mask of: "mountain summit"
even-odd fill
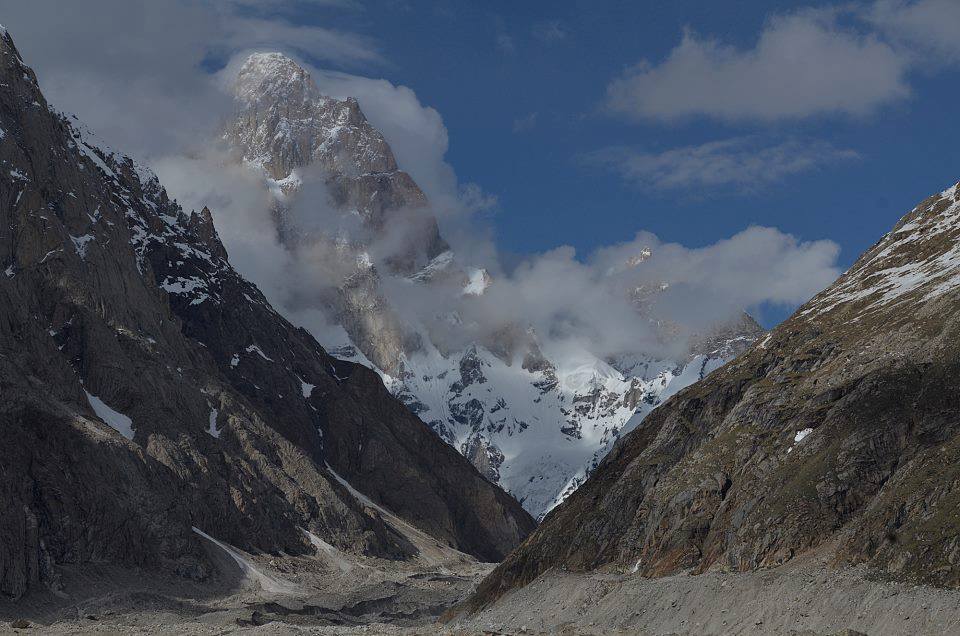
[[[279,53],[257,53],[249,56],[240,68],[233,87],[236,100],[241,109],[228,132],[230,139],[243,153],[244,160],[264,169],[274,179],[280,181],[289,177],[294,170],[316,163],[326,170],[353,177],[372,174],[397,173],[398,169],[393,153],[381,134],[369,124],[355,99],[338,100],[322,96],[310,74],[289,57]],[[422,203],[418,189],[411,188],[408,205]]]
[[[427,204],[426,197],[410,176],[398,168],[392,150],[382,135],[367,120],[355,98],[340,100],[322,95],[310,74],[292,59],[280,53],[254,53],[241,66],[233,85],[237,111],[224,130],[223,136],[242,162],[262,170],[272,191],[276,194],[282,230],[291,230],[295,235],[286,239],[302,239],[303,228],[289,227],[282,211],[290,196],[299,189],[306,172],[317,173],[326,186],[333,204],[344,211],[359,216],[370,231],[369,241],[382,232],[393,216],[405,211],[423,210]],[[407,236],[407,252],[392,255],[391,268],[409,274],[446,250],[432,215],[424,212],[418,215],[421,236]],[[322,208],[327,202],[318,200],[315,207]],[[403,216],[403,222],[410,223],[409,216]]]

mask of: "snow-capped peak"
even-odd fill
[[[233,83],[233,89],[238,108],[237,117],[228,125],[224,135],[225,140],[238,151],[243,162],[263,169],[270,178],[279,181],[287,178],[294,169],[310,164],[318,164],[325,172],[353,177],[364,174],[393,172],[397,170],[395,158],[381,134],[368,123],[355,98],[340,100],[323,96],[311,75],[296,61],[279,52],[252,53],[241,66]]]
[[[245,61],[239,71],[234,84],[235,97],[243,104],[249,106],[266,102],[275,103],[281,101],[293,105],[300,105],[321,99],[320,92],[310,74],[290,57],[278,52],[252,53]]]

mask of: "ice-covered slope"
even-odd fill
[[[535,516],[544,515],[578,487],[618,439],[638,425],[648,413],[670,395],[700,379],[729,358],[719,355],[695,355],[686,363],[651,358],[635,371],[636,375],[625,374],[586,351],[542,368],[525,364],[519,359],[510,365],[480,345],[444,357],[434,349],[406,360],[402,377],[384,375],[387,387],[432,427],[444,439],[469,458],[480,471],[511,493]]]
[[[583,349],[574,353],[541,351],[536,335],[517,325],[504,325],[499,336],[454,347],[439,347],[429,326],[403,322],[381,289],[385,280],[395,285],[459,287],[462,297],[480,296],[497,283],[484,269],[463,262],[445,245],[423,193],[399,167],[385,139],[365,119],[356,100],[337,100],[322,95],[307,72],[292,60],[275,52],[251,55],[240,68],[235,84],[238,114],[223,134],[241,160],[262,173],[266,187],[275,194],[274,216],[280,236],[294,254],[308,246],[336,242],[345,274],[326,310],[329,319],[342,327],[342,337],[324,342],[337,356],[373,366],[383,376],[386,386],[487,477],[507,489],[534,515],[543,515],[579,485],[621,435],[635,427],[647,413],[669,395],[698,380],[743,349],[763,331],[749,318],[736,322],[710,340],[694,344],[674,357],[640,353],[605,360]],[[328,234],[304,217],[319,201],[302,200],[310,178],[329,186],[342,213],[362,219],[365,231],[349,238]],[[419,209],[417,231],[404,231],[395,256],[373,265],[366,252],[370,244],[411,222],[410,208]],[[644,321],[643,302],[658,290],[635,290],[639,321]],[[648,249],[625,263],[624,268],[642,267],[651,254]],[[451,311],[448,320],[455,325],[461,318]]]

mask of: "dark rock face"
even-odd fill
[[[180,281],[186,272],[190,292],[171,294],[171,306],[184,323],[184,333],[206,346],[231,384],[259,409],[279,416],[274,427],[318,462],[325,462],[356,488],[430,534],[463,551],[489,561],[500,560],[533,529],[533,521],[511,497],[485,481],[469,463],[388,393],[378,375],[367,367],[331,358],[307,332],[293,327],[273,311],[257,289],[234,272],[211,267],[210,260],[192,254],[174,253],[178,241],[150,241],[145,251],[159,280],[170,281],[174,275],[164,271],[171,263],[182,262],[175,268]],[[207,250],[213,254],[223,249],[218,240]]]
[[[247,550],[296,554],[311,550],[299,528],[307,528],[339,548],[390,558],[406,558],[415,549],[340,485],[325,464],[362,491],[437,538],[483,558],[500,558],[530,531],[534,524],[515,502],[487,481],[388,394],[373,373],[330,357],[307,333],[292,326],[273,310],[259,291],[231,268],[207,210],[187,215],[170,199],[152,174],[126,157],[97,148],[70,121],[50,110],[8,34],[0,37],[0,445],[0,593],[17,598],[39,583],[57,586],[56,564],[98,560],[165,569],[202,580],[211,570],[191,526]],[[367,448],[348,446],[358,436]]]
[[[516,501],[481,476],[468,460],[438,437],[397,400],[389,398],[377,373],[360,365],[341,363],[345,372],[343,393],[328,401],[322,415],[326,418],[325,445],[332,466],[356,487],[401,516],[461,550],[489,561],[499,561],[534,529],[535,523]]]
[[[488,443],[481,437],[475,437],[468,440],[460,452],[490,481],[495,482],[500,479],[499,467],[503,464],[505,457],[501,451]]]
[[[780,564],[813,547],[834,544],[836,564],[867,563],[896,579],[952,586],[960,585],[960,523],[956,514],[960,493],[960,344],[960,324],[956,311],[960,298],[960,188],[955,186],[921,203],[842,277],[739,358],[670,399],[616,446],[586,483],[547,517],[535,533],[483,582],[472,606],[487,604],[509,589],[524,585],[550,568],[631,570],[647,576],[721,569],[743,571]]]

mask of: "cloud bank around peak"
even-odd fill
[[[147,3],[94,0],[83,4],[46,2],[16,3],[0,1],[5,21],[54,106],[74,113],[115,148],[147,160],[170,193],[188,209],[209,205],[234,265],[295,322],[308,327],[325,343],[330,327],[323,316],[324,297],[336,284],[336,263],[321,251],[297,258],[276,239],[262,177],[232,164],[212,143],[223,117],[233,112],[229,96],[204,62],[213,50],[224,59],[251,50],[303,48],[301,58],[342,66],[372,64],[381,58],[377,46],[357,34],[314,27],[299,27],[279,19],[267,19],[238,9],[243,1]],[[836,278],[837,245],[825,240],[805,244],[772,228],[752,228],[708,247],[696,249],[662,242],[649,233],[584,256],[567,246],[525,257],[518,266],[505,266],[491,231],[472,213],[496,206],[496,199],[475,185],[461,182],[445,158],[451,140],[440,113],[420,101],[414,90],[383,79],[309,67],[322,93],[335,97],[355,96],[372,124],[384,134],[400,164],[427,193],[445,236],[464,265],[486,267],[495,282],[482,297],[464,296],[458,286],[417,287],[397,278],[384,289],[405,320],[435,325],[455,310],[462,318],[451,338],[483,336],[510,322],[533,326],[543,340],[558,346],[572,343],[603,355],[649,347],[657,339],[631,302],[631,289],[659,289],[655,310],[692,328],[729,317],[744,308],[757,310],[766,304],[798,304]],[[632,177],[659,187],[678,187],[695,168],[697,157],[737,154],[745,142],[734,142],[657,158],[651,155],[632,162]],[[727,168],[697,178],[743,185],[729,175],[751,167],[743,157],[734,157]],[[801,159],[781,159],[779,171],[783,177],[803,168]],[[624,265],[649,246],[653,255],[635,268]],[[314,206],[324,205],[324,192],[311,193]]]
[[[446,234],[459,232],[463,224],[472,224],[476,213],[497,208],[497,198],[473,182],[462,182],[446,159],[449,143],[448,131],[439,112],[422,103],[411,88],[394,84],[387,80],[322,69],[304,64],[323,94],[339,99],[355,97],[369,122],[382,133],[391,148],[401,169],[407,171],[428,197],[432,210]]]
[[[508,325],[532,326],[546,352],[588,351],[600,357],[639,353],[683,356],[686,344],[683,336],[701,332],[738,316],[745,309],[760,318],[770,306],[791,307],[800,304],[835,280],[839,273],[837,262],[840,246],[829,240],[803,242],[772,227],[752,227],[705,247],[692,248],[662,241],[649,232],[641,232],[631,240],[579,256],[570,245],[529,256],[509,271],[494,270],[493,282],[481,296],[463,296],[459,287],[423,286],[387,281],[383,289],[406,323],[423,325],[448,348],[456,349],[472,342],[484,342]],[[654,327],[654,323],[674,325],[680,337],[666,343]],[[448,320],[451,314],[459,317],[453,324]]]
[[[378,79],[308,67],[322,94],[339,99],[356,97],[362,111],[373,126],[382,133],[391,147],[400,167],[409,173],[430,198],[445,197],[457,191],[456,176],[453,169],[444,159],[449,145],[448,131],[440,114],[433,108],[422,104],[413,90],[405,86],[394,84],[384,79]]]
[[[120,0],[89,0],[82,2],[0,0],[0,14],[25,58],[36,72],[45,95],[53,107],[75,114],[110,145],[144,159],[184,151],[212,138],[223,114],[230,110],[230,98],[212,80],[206,64],[215,58],[226,58],[238,50],[263,47],[297,51],[322,62],[343,67],[366,67],[384,62],[374,41],[356,33],[313,25],[298,25],[284,19],[278,9],[291,3],[271,0],[272,14],[267,18],[263,6],[238,0],[147,2]],[[319,5],[342,6],[334,0]]]

